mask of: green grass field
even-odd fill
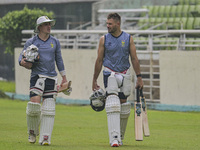
[[[4,92],[10,92],[15,93],[15,82],[5,81],[0,81],[0,90]]]
[[[78,106],[56,105],[56,114],[54,128],[51,141],[53,145],[49,146],[40,146],[38,143],[38,138],[35,144],[28,143],[28,139],[26,123],[26,108],[27,102],[23,101],[3,99],[0,99],[0,150],[37,150],[41,149],[60,150],[100,150],[115,149],[109,146],[108,138],[107,123],[106,112],[96,112],[91,109],[90,106]],[[131,109],[131,114],[128,122],[126,136],[125,134],[124,145],[116,149],[133,150],[200,150],[199,140],[200,142],[200,113],[172,112],[157,111],[149,110],[148,113],[151,136],[149,137],[145,137],[143,141],[135,141],[134,130],[134,120],[133,109]]]

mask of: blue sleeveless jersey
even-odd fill
[[[111,36],[113,35],[109,33],[105,35],[105,45],[104,43],[105,50],[104,55],[103,66],[107,67],[116,72],[121,72],[128,69],[130,66],[129,58],[130,50],[130,34],[126,33],[127,32],[122,32],[120,36],[118,37]]]

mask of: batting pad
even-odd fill
[[[108,94],[118,94],[118,84],[116,79],[114,75],[116,74],[113,72],[112,72],[110,76],[108,78],[108,84],[106,90]]]
[[[131,92],[131,75],[123,74],[123,81],[122,85],[124,85],[120,88],[121,92],[123,92],[125,96],[128,96],[126,97],[130,96]]]
[[[122,104],[121,105],[120,120],[120,126],[121,136],[121,140],[125,139],[124,138],[125,133],[128,120],[128,118],[130,114],[131,108],[131,104],[127,102]]]
[[[55,114],[55,99],[51,98],[48,98],[43,101],[43,103],[41,113],[41,117],[40,134],[39,143],[43,145],[44,143],[50,145],[52,131],[53,131],[54,120]]]
[[[110,145],[114,140],[118,140],[116,141],[121,142],[120,133],[120,101],[118,97],[119,96],[113,95],[109,95],[106,100],[106,104],[105,107],[107,115],[108,129],[109,135],[109,139]]]
[[[26,110],[27,118],[27,124],[28,130],[28,134],[33,134],[38,135],[39,133],[40,116],[41,114],[41,105],[39,103],[29,102],[28,102]]]

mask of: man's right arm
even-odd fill
[[[20,65],[21,66],[22,66],[26,68],[27,69],[31,69],[33,64],[29,62],[26,62],[25,59],[27,58],[22,58],[21,61],[20,63],[19,61]]]
[[[99,75],[102,68],[104,55],[104,37],[103,35],[100,39],[98,50],[98,54],[95,64],[93,79],[93,81],[92,90],[96,90],[100,88],[97,83],[97,80]]]

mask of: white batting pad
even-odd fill
[[[39,127],[40,121],[41,109],[41,105],[39,103],[29,102],[28,102],[26,110],[27,118],[27,124],[28,130],[28,134],[32,134],[37,135],[39,134]]]
[[[43,101],[43,103],[41,113],[41,117],[40,134],[39,143],[42,145],[49,145],[51,144],[50,140],[51,142],[51,136],[53,129],[55,113],[55,99],[51,98],[48,98]]]
[[[127,125],[129,115],[130,115],[131,108],[131,104],[128,102],[121,104],[121,108],[120,119],[120,126],[121,136],[121,140],[125,139],[124,138],[125,133]]]
[[[123,82],[123,76],[120,74],[115,74],[116,82],[117,80],[118,87],[121,87]]]
[[[120,101],[118,97],[119,96],[113,95],[109,95],[106,100],[106,102],[105,109],[106,109],[108,125],[109,139],[110,145],[114,140],[118,140],[116,141],[121,142],[120,133]]]
[[[123,78],[124,76],[123,81],[123,85],[120,89],[122,93],[123,92],[125,96],[129,96],[131,93],[131,75],[123,74]]]
[[[118,85],[117,81],[115,77],[115,73],[113,72],[111,72],[111,74],[108,78],[108,82],[106,90],[108,94],[118,94]]]

